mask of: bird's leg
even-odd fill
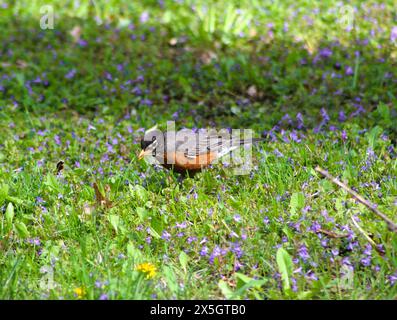
[[[182,185],[186,177],[184,175],[180,174],[179,176],[178,174],[177,182],[180,184],[178,185]]]
[[[174,177],[171,175],[167,175],[167,181],[169,186],[171,186],[172,185],[174,181]]]

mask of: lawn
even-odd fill
[[[347,4],[333,1],[256,1],[144,0],[49,1],[1,0],[0,5],[0,299],[395,299],[397,295],[397,235],[369,209],[315,170],[318,165],[349,186],[397,223],[397,8],[394,1],[351,1]],[[178,128],[248,128],[267,140],[253,147],[253,171],[245,175],[234,175],[232,168],[217,165],[179,183],[178,174],[160,169],[137,159],[143,132],[157,124],[163,130],[172,119]],[[54,28],[41,29],[51,23],[51,10],[44,4],[53,4]]]

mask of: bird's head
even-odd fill
[[[144,136],[141,141],[141,150],[138,156],[139,161],[140,160],[147,156],[152,155],[156,149],[156,148],[158,144],[156,137],[152,137],[155,139],[146,140]]]

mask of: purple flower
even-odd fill
[[[345,75],[349,76],[354,74],[352,67],[348,66],[346,66],[345,71]]]
[[[394,285],[397,281],[397,271],[393,274],[388,276],[388,279],[391,285]]]
[[[285,156],[276,148],[273,152],[276,156],[276,157],[280,158]]]
[[[177,120],[179,116],[179,112],[177,111],[173,113],[172,116],[173,120]]]
[[[297,129],[299,130],[303,128],[304,126],[304,122],[303,115],[300,113],[299,112],[296,116],[297,124]]]
[[[37,238],[32,239],[28,239],[28,242],[33,245],[38,246],[42,245],[41,244],[41,243],[40,239],[36,237]]]
[[[390,37],[390,41],[392,42],[396,42],[397,38],[397,26],[394,26],[391,31]]]
[[[143,99],[141,102],[142,105],[150,106],[154,103],[149,99]]]
[[[347,247],[347,250],[348,248],[351,252],[355,247],[358,247],[358,242],[350,242]]]
[[[171,237],[171,234],[165,230],[164,230],[161,237],[163,240],[169,241]]]
[[[323,107],[320,111],[321,115],[323,119],[323,122],[326,123],[330,120],[330,118],[327,113],[327,110],[324,108]]]
[[[146,23],[148,21],[149,17],[149,13],[146,11],[145,11],[141,14],[140,18],[140,22],[142,23]]]
[[[311,271],[309,271],[305,274],[305,278],[309,279],[310,280],[318,280],[318,279],[314,272],[310,270]]]
[[[108,72],[105,72],[105,77],[107,80],[112,81],[113,79],[112,75]]]
[[[372,246],[369,244],[367,244],[365,250],[363,252],[364,255],[371,256],[372,254]]]
[[[135,82],[144,82],[144,78],[145,79],[143,75],[141,73],[140,76],[139,74],[135,80]]]
[[[236,216],[235,214],[233,218],[235,222],[240,222],[241,220],[241,216],[238,214],[236,214]]]
[[[234,266],[234,271],[236,271],[240,270],[243,266],[243,264],[242,264],[237,260],[236,259]]]
[[[302,210],[302,213],[305,214],[310,211],[311,211],[311,206],[307,205],[309,206],[305,206]]]
[[[185,222],[181,222],[183,223],[176,223],[176,227],[179,228],[183,229],[187,227],[187,223]]]
[[[202,256],[206,256],[207,255],[209,251],[207,246],[203,246],[199,254]]]
[[[263,223],[267,225],[267,223],[268,225],[270,221],[268,217],[267,216],[263,219]]]
[[[307,261],[310,257],[310,255],[309,255],[307,247],[304,245],[302,245],[298,250],[298,254],[300,258],[304,261]]]
[[[210,256],[210,263],[212,264],[214,261],[214,259],[222,254],[222,251],[220,247],[218,246],[216,246],[213,250]]]
[[[190,243],[197,241],[197,237],[188,237],[187,242],[188,244],[192,244]]]
[[[323,48],[325,49],[320,50],[320,56],[324,58],[327,58],[331,56],[332,54],[332,50],[328,48]]]
[[[36,199],[36,202],[39,203],[43,203],[46,202],[42,199],[44,198],[41,198],[39,195]]]
[[[57,135],[55,135],[54,138],[55,143],[58,145],[62,144],[61,143],[60,137]]]
[[[309,228],[309,231],[316,232],[320,231],[318,230],[321,229],[321,225],[316,221],[315,220]]]
[[[361,259],[361,263],[365,266],[367,267],[370,266],[371,262],[371,258],[370,256],[366,256],[368,257],[363,257],[365,258]]]
[[[76,71],[77,70],[73,69],[69,71],[65,76],[66,79],[70,79],[74,78],[75,74],[76,76]]]
[[[100,300],[108,300],[108,295],[106,294],[102,294],[99,299]]]
[[[77,44],[81,47],[86,47],[88,43],[86,40],[81,39],[79,40],[78,40]]]
[[[341,139],[344,141],[348,140],[347,139],[347,133],[344,129],[341,134]]]
[[[301,142],[301,140],[298,136],[296,131],[294,130],[291,132],[290,132],[289,136],[292,141],[299,143]]]
[[[297,284],[297,280],[295,278],[291,278],[292,286],[292,290],[293,292],[297,292],[298,290]]]

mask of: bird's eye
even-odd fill
[[[141,142],[141,149],[143,150],[148,149],[146,148],[154,142],[150,140],[148,140],[150,141],[142,139]]]

